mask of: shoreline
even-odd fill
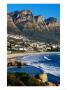
[[[37,53],[35,52],[35,53],[15,53],[15,54],[9,54],[7,55],[7,63],[11,62],[14,63],[15,62],[15,64],[18,64],[19,62],[15,62],[16,61],[16,57],[19,57],[19,56],[31,55],[34,54],[35,55],[35,54],[54,54],[54,53],[58,54],[59,52],[38,52]],[[61,78],[48,73],[43,73],[43,74],[46,74],[48,79],[48,82],[52,83],[52,84],[57,84],[58,86],[60,85],[60,81],[58,81]],[[23,63],[25,65],[25,63]],[[12,65],[11,67],[13,67]],[[56,81],[55,83],[54,81]],[[55,79],[57,79],[55,80]],[[56,80],[58,80],[56,81]],[[7,66],[8,67],[8,66]],[[57,81],[58,81],[58,82]]]
[[[60,52],[35,52],[29,53],[25,52],[27,53],[17,53],[13,54],[15,53],[11,54],[7,54],[7,59],[15,58],[19,56],[29,55],[36,54],[47,54],[52,53],[50,54],[58,53]]]

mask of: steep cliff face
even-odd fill
[[[50,30],[55,30],[53,29],[57,30],[60,30],[60,24],[57,20],[57,19],[53,17],[49,17],[49,18],[45,20],[46,24]]]
[[[11,16],[7,15],[7,33],[16,34],[20,33],[20,31],[16,25],[15,25]]]
[[[9,33],[16,34],[20,34],[25,36],[30,39],[39,41],[54,42],[59,42],[60,36],[60,25],[56,18],[52,17],[48,18],[49,19],[44,19],[44,17],[42,15],[36,16],[33,15],[32,11],[28,10],[23,10],[21,11],[17,11],[10,13],[8,13],[7,18],[7,32]]]

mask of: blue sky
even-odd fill
[[[60,19],[60,5],[58,4],[8,4],[7,7],[7,12],[11,12],[19,10],[17,11],[21,10],[25,10],[23,9],[27,10],[31,10],[34,15],[42,15],[46,18],[51,17],[56,17],[59,21]]]

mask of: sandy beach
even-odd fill
[[[24,52],[26,53],[17,53],[13,54],[15,53],[11,54],[7,54],[7,59],[14,58],[18,56],[30,55],[35,54],[43,54],[52,53],[50,54],[55,53],[60,53],[58,52],[38,52],[28,53]]]

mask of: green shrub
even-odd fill
[[[25,73],[8,73],[7,76],[7,85],[10,86],[45,86],[46,84],[37,80],[36,78],[29,75]]]

